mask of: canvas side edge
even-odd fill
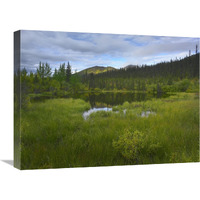
[[[21,136],[20,138],[21,133],[20,129],[21,123],[21,92],[20,73],[20,35],[21,35],[20,31],[16,31],[15,33],[14,31],[14,167],[20,169],[21,169]]]

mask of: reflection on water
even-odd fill
[[[110,107],[118,105],[121,105],[126,101],[130,102],[135,101],[141,101],[146,99],[147,98],[146,94],[124,93],[119,93],[108,92],[104,93],[91,93],[77,94],[72,97],[75,98],[79,98],[83,99],[88,102],[90,102],[90,104],[92,108],[105,107]]]
[[[83,118],[86,120],[89,116],[91,114],[98,111],[112,111],[112,108],[104,107],[102,108],[93,108],[89,110],[84,112],[83,114]]]
[[[150,111],[144,111],[141,113],[141,117],[148,117],[150,114],[155,115],[157,113]]]
[[[98,93],[86,92],[81,92],[83,93],[78,93],[67,95],[61,98],[67,98],[82,99],[87,102],[89,102],[91,106],[91,108],[103,108],[107,107],[110,108],[114,106],[121,105],[126,101],[130,103],[130,102],[151,100],[153,98],[162,98],[170,96],[162,93],[158,94],[139,93],[127,92],[102,92]],[[40,96],[38,97],[31,97],[31,102],[37,102],[44,101],[47,99],[52,98],[54,97]]]
[[[87,120],[90,115],[95,112],[102,111],[109,112],[107,111],[112,111],[112,108],[104,107],[100,108],[92,108],[89,110],[84,112],[83,115],[84,120]],[[144,117],[149,117],[150,114],[154,115],[157,113],[150,111],[142,111],[140,115],[137,116]],[[123,110],[124,115],[126,115],[126,109]],[[114,111],[112,112],[119,113],[119,111],[118,111]]]
[[[104,93],[78,93],[71,95],[65,96],[67,97],[71,97],[76,99],[79,98],[84,100],[87,102],[89,102],[92,108],[113,107],[112,106],[122,105],[125,101],[131,102],[138,101],[144,101],[149,100],[153,98],[161,98],[169,96],[170,95],[162,94],[154,94],[142,93],[124,92],[106,92]]]
[[[107,92],[95,93],[87,92],[83,92],[81,93],[72,94],[62,97],[63,98],[67,98],[82,99],[85,101],[90,103],[91,107],[91,109],[83,113],[83,118],[86,120],[92,112],[93,113],[99,111],[112,111],[112,107],[114,106],[121,105],[126,101],[130,103],[132,102],[139,101],[143,101],[150,100],[153,98],[164,98],[170,96],[167,94],[162,93],[156,94],[141,93],[125,92]],[[53,98],[55,97],[40,96],[38,97],[33,97],[31,98],[31,102],[39,102],[44,101],[47,99]],[[151,114],[156,114],[155,112],[149,111],[143,111],[140,116],[143,117],[147,117]],[[124,115],[126,115],[126,110],[127,109],[123,110]],[[115,111],[115,113],[119,113],[119,111]]]

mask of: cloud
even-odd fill
[[[98,65],[111,66],[119,68],[124,66],[127,64],[145,64],[168,60],[177,56],[188,54],[189,50],[195,51],[195,46],[198,42],[198,38],[170,37],[151,36],[104,34],[83,33],[63,32],[37,31],[21,31],[21,67],[25,67],[32,70],[36,69],[39,62],[48,62],[52,68],[58,67],[61,63],[69,61],[74,69],[81,70],[87,67]]]

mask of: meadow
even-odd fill
[[[186,93],[180,92],[166,98],[158,99],[154,99],[143,101],[125,102],[121,105],[113,106],[113,111],[100,111],[92,114],[86,119],[83,118],[83,112],[88,110],[92,107],[89,103],[81,99],[65,98],[60,98],[50,99],[40,102],[31,103],[27,108],[21,110],[21,120],[16,122],[21,124],[20,132],[20,140],[19,151],[21,151],[21,169],[52,168],[81,167],[124,165],[169,163],[192,162],[199,162],[199,101],[198,94],[194,93]],[[18,130],[16,128],[16,136]]]

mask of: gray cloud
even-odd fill
[[[21,38],[21,67],[25,67],[33,70],[37,66],[39,62],[48,62],[53,68],[58,67],[60,63],[69,61],[74,65],[73,67],[79,70],[95,65],[112,65],[115,67],[122,67],[127,64],[142,64],[158,62],[162,59],[170,59],[177,55],[185,55],[190,50],[195,51],[195,46],[198,42],[197,38],[164,37],[129,35],[105,34],[79,33],[52,32],[46,31],[22,31]]]

